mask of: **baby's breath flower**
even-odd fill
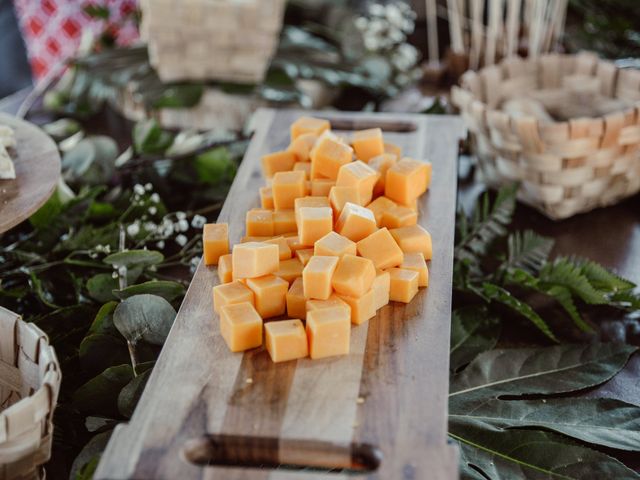
[[[158,227],[155,223],[151,222],[146,222],[144,225],[144,227],[145,231],[149,232],[153,232],[157,231]]]
[[[186,213],[181,211],[179,211],[175,213],[177,219],[180,220],[185,219],[186,217]]]
[[[193,228],[198,229],[202,228],[206,223],[206,217],[205,217],[201,215],[196,215],[192,218],[191,225]]]
[[[136,184],[133,188],[135,194],[138,195],[143,195],[145,192],[145,188],[140,184]]]
[[[151,183],[146,183],[144,187],[146,191],[152,191],[153,189],[153,187]]]
[[[175,240],[178,245],[183,246],[187,243],[187,238],[185,235],[181,234],[180,234],[176,236]]]
[[[160,198],[158,194],[156,193],[152,193],[149,198],[151,202],[155,203],[159,203],[160,202]]]
[[[157,208],[154,206],[150,206],[148,210],[149,214],[154,215],[157,213]]]
[[[200,256],[196,256],[192,258],[190,262],[190,270],[193,274],[197,268],[200,262],[201,258]]]
[[[189,222],[185,219],[183,218],[178,221],[174,226],[175,230],[181,232],[185,232],[189,230]]]
[[[159,249],[164,249],[165,245],[165,242],[162,240],[161,240],[156,243],[156,247]]]
[[[128,235],[131,237],[135,237],[140,231],[140,227],[138,222],[137,221],[127,226],[126,230]]]
[[[116,271],[115,270],[112,274],[112,278],[118,278],[118,272]]]
[[[118,268],[117,272],[119,276],[124,277],[122,276],[126,276],[127,272],[127,267],[123,265],[123,266],[118,267]]]

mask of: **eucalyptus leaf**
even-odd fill
[[[140,294],[126,299],[117,307],[114,313],[114,323],[123,336],[134,345],[141,340],[156,345],[162,345],[166,339],[175,318],[176,312],[169,302],[160,296],[147,294]]]
[[[117,399],[121,390],[133,377],[133,368],[129,365],[120,365],[108,368],[98,375],[90,380],[80,387],[73,393],[72,400],[74,407],[83,413],[113,417],[118,417]]]
[[[162,297],[169,302],[184,294],[185,290],[184,286],[177,282],[161,280],[152,280],[139,284],[130,286],[121,290],[114,290],[113,293],[119,299],[124,300],[135,295],[146,294],[156,295]]]
[[[88,432],[94,433],[113,429],[120,421],[113,419],[104,417],[92,416],[88,416],[85,420],[85,426]]]
[[[452,377],[450,384],[450,400],[461,395],[488,398],[502,395],[519,396],[530,394],[552,394],[574,392],[598,385],[610,379],[622,369],[637,348],[626,344],[602,343],[595,343],[586,345],[563,345],[545,348],[505,349],[497,349],[480,354],[460,373]]]
[[[216,185],[222,182],[233,178],[236,172],[237,168],[230,155],[228,149],[222,147],[218,147],[196,156],[194,164],[198,177],[201,181],[212,185]]]
[[[163,130],[155,119],[148,119],[137,123],[134,128],[133,133],[133,142],[136,152],[145,154],[162,153],[170,146],[173,140],[173,136],[169,133]]]
[[[177,85],[172,85],[163,90],[161,96],[153,102],[153,108],[190,108],[196,106],[200,101],[204,92],[204,88],[203,85],[193,84],[179,84]]]
[[[115,171],[115,161],[118,155],[118,148],[116,142],[112,138],[104,136],[92,136],[83,139],[72,149],[65,153],[62,162],[62,166],[65,180],[71,182],[77,182],[81,180],[83,184],[96,185],[100,185],[108,182],[112,177]]]
[[[118,400],[118,407],[121,415],[127,418],[131,418],[141,395],[142,394],[153,369],[149,368],[130,381],[121,391]]]
[[[105,257],[103,261],[108,264],[112,265],[117,268],[123,266],[128,268],[131,267],[144,268],[161,263],[164,259],[164,256],[159,251],[145,250],[126,250],[128,251],[118,252]]]
[[[116,299],[113,293],[113,290],[118,288],[118,279],[113,277],[111,273],[101,273],[93,276],[87,281],[87,289],[90,296],[100,302],[107,302]]]
[[[451,333],[450,364],[451,371],[455,371],[472,360],[479,354],[494,347],[500,334],[500,325],[499,318],[492,314],[484,307],[466,307],[454,310],[452,318]]]
[[[63,139],[80,131],[82,128],[79,122],[73,119],[67,118],[61,118],[57,120],[47,124],[42,127],[44,131],[55,139]]]
[[[129,354],[127,346],[123,338],[117,338],[111,335],[103,334],[91,334],[84,338],[79,347],[79,356],[80,362],[84,370],[91,375],[95,375],[114,365],[120,365],[129,361]]]
[[[97,466],[99,458],[106,447],[113,431],[99,433],[91,438],[91,439],[83,448],[74,460],[69,477],[70,480],[88,480],[93,478],[93,472]]]

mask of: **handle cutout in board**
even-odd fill
[[[315,470],[330,473],[368,473],[377,470],[382,460],[382,454],[378,448],[369,444],[337,444],[325,441],[281,439],[270,437],[255,437],[236,435],[206,435],[187,442],[182,453],[187,461],[200,466],[220,466],[264,469]]]
[[[375,128],[380,128],[384,132],[405,133],[417,131],[417,126],[414,122],[398,120],[370,119],[361,118],[355,119],[344,118],[326,117],[320,115],[316,118],[321,118],[330,121],[332,130],[345,131],[350,131],[363,130]]]

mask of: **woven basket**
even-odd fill
[[[57,400],[61,379],[60,368],[54,350],[50,345],[45,334],[37,326],[22,321],[18,315],[0,307],[0,480],[17,480],[36,479],[41,477],[41,466],[50,459],[53,426],[52,421],[53,413]]]
[[[164,82],[183,80],[216,80],[243,83],[258,83],[262,81],[277,46],[282,25],[285,0],[141,0],[142,14],[141,35],[147,40],[150,60]]]
[[[466,72],[461,79],[461,87],[452,89],[452,102],[459,108],[471,135],[472,145],[484,180],[493,187],[517,181],[521,183],[519,198],[554,219],[561,219],[602,206],[610,205],[640,191],[640,71],[619,69],[611,62],[599,60],[595,55],[584,53],[576,55],[549,54],[533,59],[512,58],[477,72]],[[499,108],[506,99],[534,98],[550,110],[562,103],[565,111],[581,114],[581,103],[588,99],[618,110],[598,117],[578,117],[565,121],[543,120],[540,116],[509,114]]]

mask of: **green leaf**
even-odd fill
[[[581,331],[590,333],[594,331],[592,327],[583,320],[574,303],[569,289],[561,286],[555,285],[545,291],[545,293],[554,298],[564,309]]]
[[[608,343],[595,343],[587,345],[563,345],[545,348],[513,349],[498,349],[480,354],[463,371],[452,378],[450,384],[450,399],[461,395],[488,398],[504,395],[551,394],[574,392],[598,385],[610,379],[623,368],[630,356],[636,351],[637,347],[622,344]]]
[[[78,182],[84,185],[102,185],[108,182],[112,177],[115,171],[115,161],[118,155],[118,147],[116,142],[112,138],[105,136],[92,136],[83,139],[73,148],[66,153],[62,160],[62,167],[64,174],[64,180],[71,182]]]
[[[176,313],[172,306],[163,298],[155,295],[143,294],[130,297],[123,301],[116,309],[114,313],[114,323],[123,336],[129,341],[135,345],[140,339],[155,345],[162,345],[166,339],[175,318]]]
[[[531,273],[537,273],[545,264],[553,247],[554,243],[552,239],[541,236],[530,230],[522,232],[518,231],[510,234],[507,240],[508,246],[508,259],[500,268],[520,268]]]
[[[548,325],[530,306],[513,296],[505,289],[497,285],[484,282],[482,288],[483,294],[489,299],[499,303],[507,307],[531,321],[536,327],[550,339],[556,342],[559,342]]]
[[[450,370],[455,371],[475,358],[479,353],[489,350],[494,347],[500,334],[500,325],[499,318],[489,313],[485,307],[465,307],[454,310],[452,318],[450,356]]]
[[[461,478],[522,479],[570,479],[581,480],[589,478],[638,479],[640,476],[617,460],[597,451],[577,445],[559,436],[548,432],[521,430],[504,430],[472,422],[458,423],[454,421],[449,424],[449,436],[458,442],[461,449]]]
[[[169,302],[184,294],[185,290],[184,286],[177,282],[161,280],[153,280],[140,284],[131,286],[121,290],[114,290],[113,293],[116,297],[122,300],[126,299],[135,295],[146,294],[156,295],[164,298]]]
[[[68,137],[82,130],[82,128],[79,122],[73,119],[67,118],[61,118],[57,120],[47,124],[42,127],[44,131],[55,139],[60,140]]]
[[[136,152],[147,154],[161,154],[172,144],[173,137],[170,133],[163,130],[155,119],[149,119],[138,122],[135,126],[133,132],[133,142]]]
[[[603,292],[596,290],[587,277],[583,273],[581,267],[566,258],[558,258],[552,263],[547,264],[541,269],[539,278],[542,287],[546,289],[555,286],[561,286],[568,289],[575,295],[588,304],[605,304],[607,299]]]
[[[88,416],[85,420],[85,426],[87,430],[92,433],[101,432],[107,430],[111,430],[117,425],[118,421],[114,419],[103,417],[92,416]]]
[[[113,290],[118,288],[118,279],[113,277],[111,273],[101,273],[93,276],[87,281],[87,289],[90,296],[99,302],[108,302],[116,298],[113,293]]]
[[[79,349],[79,356],[80,362],[84,370],[91,375],[95,375],[114,365],[120,365],[129,362],[129,354],[127,345],[122,337],[119,339],[111,335],[103,334],[90,334],[82,340]]]
[[[200,101],[204,91],[203,85],[193,84],[184,84],[180,85],[172,85],[163,90],[161,96],[153,102],[153,108],[188,108],[196,106]]]
[[[148,368],[133,379],[122,389],[118,398],[118,408],[123,417],[130,418],[132,416],[139,399],[145,388],[152,370],[150,365]]]
[[[229,150],[224,147],[218,147],[196,156],[194,164],[199,180],[207,184],[216,185],[223,181],[227,181],[233,178],[237,169],[236,165],[232,159]]]
[[[100,374],[90,380],[76,390],[72,397],[73,406],[81,412],[87,414],[98,415],[102,415],[115,418],[118,414],[117,401],[118,396],[121,390],[133,377],[133,368],[129,365],[121,365],[108,368]]]
[[[145,268],[154,265],[161,263],[165,258],[161,252],[149,250],[127,250],[129,251],[118,252],[105,257],[103,261],[108,264],[110,264],[117,268],[123,266],[128,268],[133,267]]]
[[[92,478],[100,457],[107,445],[113,431],[108,431],[96,434],[82,449],[74,461],[69,476],[69,480],[89,480]]]
[[[493,399],[483,399],[479,401],[465,401],[462,397],[449,403],[449,421],[464,422],[473,422],[479,425],[485,424],[493,427],[508,428],[541,428],[559,433],[590,444],[623,450],[636,451],[640,450],[640,407],[614,399],[598,398],[572,398],[508,401]]]
[[[582,273],[596,289],[603,291],[611,292],[624,291],[636,288],[636,284],[609,271],[595,262],[584,259],[579,259],[574,262],[579,266]]]

